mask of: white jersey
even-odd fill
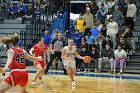
[[[69,50],[67,45],[66,47],[65,45],[64,49],[66,50],[66,54],[63,56],[71,57],[71,59],[69,60],[63,60],[63,63],[66,67],[73,68],[75,67],[75,55],[76,49],[73,45],[72,48],[72,50]]]

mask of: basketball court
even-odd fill
[[[44,75],[43,80],[44,80],[44,84],[41,84],[41,83],[38,79],[35,86],[31,86],[30,84],[33,79],[34,75],[35,77],[35,70],[29,70],[29,81],[27,87],[27,91],[30,93],[140,93],[140,76],[137,74],[124,74],[120,76],[121,75],[114,75],[106,73],[97,74],[95,73],[90,73],[78,72],[75,77],[76,85],[74,88],[71,84],[71,82],[68,76],[69,75],[63,75],[63,72],[59,71],[51,71],[47,74],[49,75]],[[19,88],[15,87],[6,92],[7,93],[17,93],[18,89]]]

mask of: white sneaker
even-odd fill
[[[39,77],[40,82],[43,84],[44,84],[44,83],[42,79],[42,78]]]
[[[72,81],[72,86],[75,86],[75,81]]]
[[[35,82],[32,81],[30,84],[33,86],[35,86]]]

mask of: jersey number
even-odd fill
[[[17,54],[16,57],[16,63],[17,61],[19,65],[20,64],[25,63],[25,60],[23,56],[25,55],[23,54]]]

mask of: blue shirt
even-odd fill
[[[95,44],[95,41],[93,36],[85,36],[86,40],[89,46],[91,44]]]
[[[81,38],[82,38],[81,34],[75,34],[71,32],[69,33],[73,36],[74,40],[74,44],[79,45],[81,44]]]
[[[91,29],[90,32],[91,32],[93,37],[96,38],[98,35],[100,31],[97,29]]]
[[[44,44],[48,46],[49,46],[49,45],[51,41],[51,36],[47,35],[49,36],[44,35],[42,38],[44,39]]]

